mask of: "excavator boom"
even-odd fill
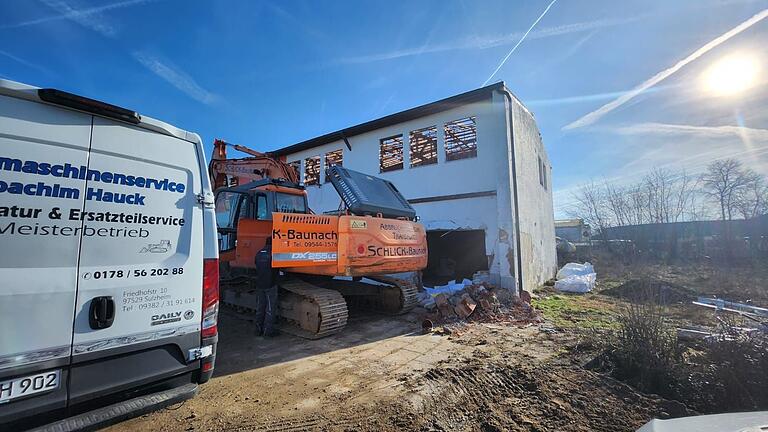
[[[299,180],[297,171],[291,166],[273,155],[256,151],[242,145],[230,144],[220,139],[215,139],[213,156],[209,166],[209,173],[213,182],[214,190],[223,187],[233,186],[267,178],[282,179],[298,184]],[[247,158],[227,159],[227,146],[252,156]]]

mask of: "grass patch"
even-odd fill
[[[617,324],[614,314],[614,305],[598,299],[591,295],[573,295],[555,294],[540,297],[532,300],[532,305],[539,310],[545,318],[556,326],[562,328],[585,328],[604,329],[615,328]]]

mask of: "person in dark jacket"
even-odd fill
[[[267,238],[265,246],[258,252],[255,259],[257,272],[256,279],[256,290],[258,297],[257,307],[255,320],[256,322],[256,334],[268,337],[274,336],[276,333],[275,325],[277,317],[277,305],[278,289],[277,284],[278,270],[272,268],[272,254],[271,247],[272,243],[271,238]]]

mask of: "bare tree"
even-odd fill
[[[720,206],[721,220],[732,220],[734,214],[737,210],[739,198],[749,186],[751,182],[754,182],[757,175],[754,171],[743,168],[740,162],[734,159],[725,159],[716,161],[708,165],[707,170],[701,177],[701,182],[705,193]]]
[[[605,202],[606,200],[606,211],[610,214],[613,224],[619,226],[632,225],[632,205],[628,195],[628,188],[617,186],[606,181],[603,185]]]
[[[695,182],[683,171],[677,172],[661,168],[651,170],[643,179],[642,186],[646,194],[648,218],[652,223],[664,223],[677,222],[683,218],[688,207],[693,198],[694,186]]]
[[[605,229],[611,226],[611,222],[606,209],[606,204],[605,193],[602,187],[594,182],[590,182],[581,186],[573,195],[573,198],[575,203],[572,208],[568,210],[568,214],[574,217],[581,218],[592,227],[598,229],[604,237],[606,234]]]
[[[749,180],[748,184],[738,194],[736,201],[736,207],[741,216],[745,219],[753,218],[764,214],[768,214],[768,184],[764,176],[758,174],[753,172],[748,172],[747,176]]]
[[[699,188],[699,180],[690,176],[683,170],[677,175],[674,191],[672,215],[674,215],[674,221],[684,220],[692,213],[691,209],[694,203],[695,197]]]
[[[646,190],[642,184],[636,184],[626,188],[626,191],[630,208],[630,217],[629,215],[630,225],[635,225],[644,224],[649,222],[649,215],[647,210],[648,206],[648,195]]]
[[[714,219],[712,206],[708,195],[703,192],[700,186],[700,181],[697,180],[696,185],[692,190],[690,201],[687,206],[685,218],[687,220],[696,221]]]

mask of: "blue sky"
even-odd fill
[[[768,173],[768,37],[767,0],[615,1],[559,0],[541,17],[552,0],[484,1],[360,1],[111,0],[3,0],[0,6],[0,77],[44,87],[53,87],[118,104],[200,134],[209,146],[216,136],[266,151],[481,86],[539,16],[540,20],[489,82],[501,80],[534,112],[553,165],[556,207],[561,215],[574,188],[590,179],[632,181],[654,167],[683,168],[695,174],[713,159],[733,156],[762,173]],[[735,97],[717,97],[702,91],[702,76],[712,64],[734,52],[749,56],[759,64],[758,82],[752,89]]]

